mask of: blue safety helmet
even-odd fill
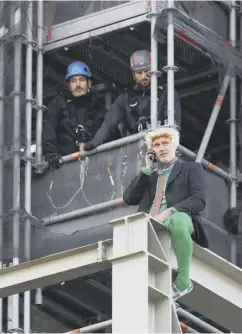
[[[66,80],[67,80],[74,76],[78,75],[82,75],[86,77],[91,78],[92,76],[92,74],[88,66],[83,62],[79,61],[75,61],[68,66],[66,76]]]

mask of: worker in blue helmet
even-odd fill
[[[151,81],[150,77],[151,65],[151,53],[147,50],[137,50],[130,56],[130,66],[133,76],[133,82],[126,92],[120,94],[114,102],[106,116],[104,122],[94,138],[85,145],[85,150],[91,150],[104,143],[117,124],[124,123],[124,130],[123,135],[132,134],[136,133],[141,129],[145,129],[150,124],[151,104]],[[157,112],[158,120],[162,125],[167,123],[168,116],[167,103],[167,89],[159,85],[157,86]],[[179,96],[175,90],[174,98],[175,114],[175,123],[179,129],[181,126],[181,109]]]
[[[100,106],[104,104],[99,100],[95,100],[91,90],[92,86],[92,73],[88,65],[80,61],[75,61],[68,66],[65,77],[67,85],[67,89],[63,92],[52,99],[48,105],[48,110],[45,116],[43,124],[43,152],[51,168],[55,169],[60,167],[61,157],[75,152],[80,149],[80,143],[85,143],[93,138],[103,121],[107,110]],[[120,138],[120,132],[116,130],[115,134],[110,135],[108,141]]]

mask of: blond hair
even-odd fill
[[[170,138],[172,143],[173,143],[176,150],[179,145],[179,142],[180,136],[178,131],[172,127],[164,126],[165,127],[161,127],[153,131],[148,133],[146,136],[146,141],[148,148],[149,151],[150,149],[151,151],[153,142],[155,139],[163,137]]]

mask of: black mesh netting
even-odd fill
[[[99,153],[89,157],[89,162],[85,172],[85,181],[82,189],[79,193],[69,205],[61,209],[57,209],[53,207],[47,195],[50,185],[53,179],[53,185],[51,195],[53,201],[56,207],[65,206],[70,200],[80,187],[80,162],[78,161],[67,163],[62,166],[60,170],[53,172],[48,171],[45,175],[39,176],[33,176],[32,191],[32,213],[39,221],[32,219],[32,257],[37,257],[87,244],[112,237],[112,228],[108,223],[110,220],[137,212],[137,206],[130,206],[116,205],[97,212],[70,219],[66,219],[62,222],[54,225],[45,226],[40,222],[44,218],[51,217],[110,201],[122,197],[123,190],[126,189],[133,177],[139,172],[141,167],[144,163],[144,156],[145,150],[141,150],[142,142],[138,142],[122,147],[113,149],[106,152]],[[221,227],[223,214],[228,207],[228,188],[226,182],[218,176],[210,172],[206,171],[207,191],[207,206],[203,216]],[[225,235],[221,234],[205,224],[210,242],[210,249],[217,253],[223,257],[229,259],[229,240]],[[12,250],[9,245],[5,250],[6,254]],[[110,179],[110,172],[113,178],[114,186]],[[23,237],[23,225],[22,227],[22,239]],[[7,239],[7,231],[5,235]]]

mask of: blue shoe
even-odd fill
[[[183,290],[179,290],[176,286],[174,282],[172,286],[173,292],[173,297],[172,295],[173,300],[176,300],[180,298],[186,294],[190,293],[193,289],[193,284],[191,280],[189,284],[189,286],[185,289]]]

